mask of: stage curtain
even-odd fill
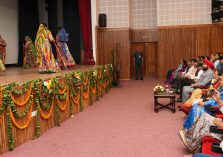
[[[33,41],[35,40],[36,33],[38,29],[39,23],[38,9],[37,0],[19,0],[19,48],[18,61],[18,65],[21,66],[23,65],[23,47],[24,39],[26,35],[30,36]],[[12,44],[11,46],[13,46]]]
[[[58,31],[57,32],[59,25],[58,27],[57,14],[57,1],[53,0],[46,0],[46,2],[48,5],[47,9],[48,13],[48,23],[49,29],[52,33],[53,36],[56,40],[56,36]],[[53,43],[51,43],[52,47],[52,51],[55,58],[57,59],[57,55],[56,48]]]
[[[90,5],[90,0],[78,0],[79,10],[81,24],[82,36],[83,42],[83,46],[85,51],[84,64],[87,64],[94,65],[95,63],[93,56],[92,47],[92,42],[91,25],[91,14],[90,9],[91,3]]]
[[[63,25],[69,35],[69,39],[68,44],[67,42],[71,54],[73,57],[77,65],[81,63],[80,47],[81,43],[80,18],[78,6],[78,1],[76,0],[64,0],[63,3]]]

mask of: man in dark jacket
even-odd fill
[[[134,54],[134,59],[135,73],[135,80],[138,80],[138,70],[140,74],[140,79],[143,80],[143,74],[142,70],[143,62],[143,56],[142,52],[139,51],[139,48],[136,48],[136,52]]]

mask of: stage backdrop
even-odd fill
[[[6,40],[8,47],[7,45],[6,52],[6,64],[17,64],[18,62],[18,41],[19,43],[18,34],[18,1],[16,0],[0,0],[0,33],[3,39],[4,38]]]
[[[34,43],[35,39],[39,24],[38,5],[37,0],[19,0],[19,43],[16,44],[19,45],[19,52],[18,61],[18,65],[22,66],[23,64],[23,57],[24,59],[23,53],[23,49],[24,39],[26,35],[30,37]]]
[[[63,24],[65,28],[69,34],[69,40],[68,45],[71,53],[74,58],[75,62],[78,64],[80,64],[80,59],[81,39],[81,34],[80,21],[80,17],[79,13],[77,0],[64,0],[63,3]]]

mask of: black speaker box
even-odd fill
[[[99,27],[106,27],[107,25],[106,18],[106,14],[99,14]]]

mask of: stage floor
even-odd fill
[[[9,84],[13,82],[19,83],[20,84],[30,80],[34,80],[39,78],[44,79],[63,74],[69,73],[73,71],[81,70],[85,70],[96,67],[99,67],[100,65],[95,66],[93,65],[76,65],[75,67],[68,70],[61,70],[60,72],[49,74],[40,74],[38,71],[38,69],[24,69],[21,67],[8,67],[5,72],[0,72],[0,86],[3,86]]]

